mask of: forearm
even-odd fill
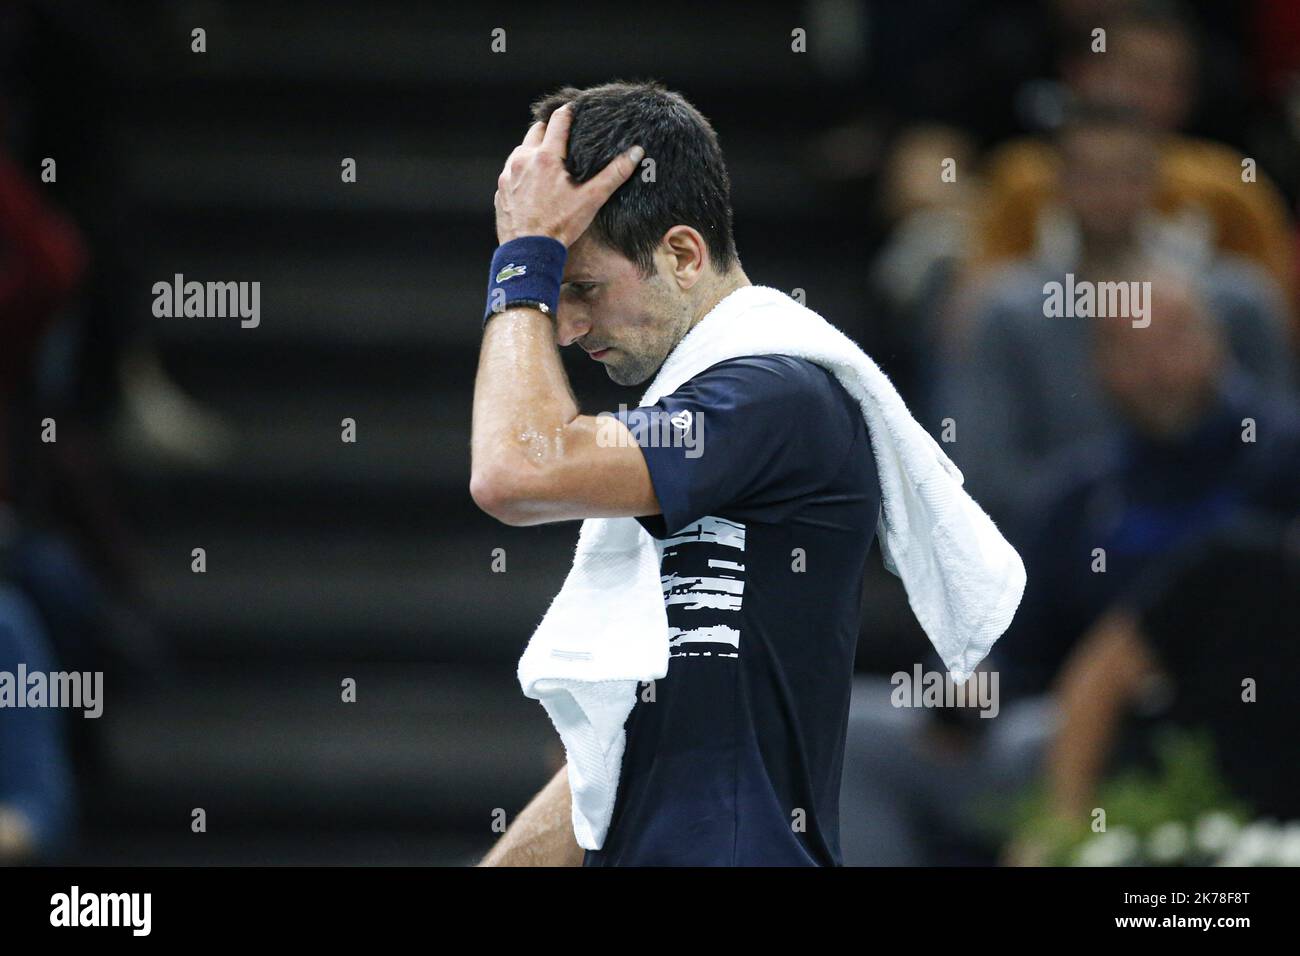
[[[535,121],[518,147],[511,153],[498,179],[495,203],[498,246],[489,283],[489,308],[505,310],[489,317],[484,331],[474,397],[471,448],[471,495],[480,508],[508,523],[518,523],[517,503],[552,498],[545,479],[555,462],[564,460],[568,426],[580,416],[558,351],[556,323],[568,251],[590,226],[600,208],[632,175],[645,152],[639,145],[613,158],[599,172],[578,184],[565,167],[565,149],[574,113],[566,102],[544,121]],[[529,301],[547,303],[552,315],[523,304]],[[497,262],[496,255],[505,255],[509,261]]]
[[[1103,699],[1086,699],[1086,687],[1081,686],[1066,693],[1062,699],[1062,720],[1047,766],[1051,806],[1056,816],[1077,820],[1085,815],[1111,748],[1119,718],[1118,708]]]
[[[582,866],[585,851],[578,845],[574,836],[571,813],[571,798],[566,764],[522,811],[478,866]]]
[[[1075,818],[1085,814],[1103,772],[1121,720],[1140,683],[1151,671],[1152,665],[1137,634],[1136,623],[1128,614],[1114,613],[1103,619],[1067,664],[1059,690],[1061,723],[1046,763],[1052,803],[1059,816]]]
[[[483,338],[474,395],[471,449],[473,473],[486,476],[498,469],[515,469],[526,465],[543,466],[561,455],[563,429],[578,416],[578,409],[556,345],[553,319],[531,308],[511,309],[490,319]]]

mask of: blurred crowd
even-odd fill
[[[1300,344],[1297,303],[1296,158],[1300,144],[1300,8],[1286,2],[1231,5],[1238,19],[1225,30],[1224,9],[1160,2],[1077,2],[1043,5],[1043,15],[1016,19],[1007,4],[970,11],[969,30],[1001,23],[1008,38],[1035,36],[1056,55],[1043,76],[988,64],[972,81],[985,99],[964,118],[944,108],[907,117],[884,142],[876,175],[887,231],[870,272],[875,346],[920,415],[963,471],[969,488],[1021,550],[1029,581],[1020,612],[981,669],[998,674],[999,713],[981,718],[976,707],[917,710],[893,706],[889,677],[861,677],[855,690],[841,811],[845,862],[851,866],[1042,862],[1042,848],[1016,835],[1019,801],[1030,792],[1046,792],[1049,812],[1063,821],[1088,821],[1101,782],[1128,769],[1154,767],[1157,734],[1170,726],[1209,732],[1219,773],[1231,793],[1260,818],[1300,820],[1300,780],[1293,754],[1298,725],[1286,702],[1300,611],[1300,418],[1294,390]],[[1050,284],[1149,283],[1150,301],[1108,317],[1049,309]]]
[[[116,196],[82,177],[59,175],[58,162],[78,157],[105,163],[105,117],[100,108],[108,83],[92,42],[99,25],[85,7],[0,7],[0,673],[99,672],[114,689],[150,685],[172,670],[167,648],[156,633],[139,568],[139,549],[114,476],[113,453],[196,465],[211,460],[212,430],[203,411],[170,381],[138,317],[122,307],[122,287],[132,275],[121,251],[125,218]],[[83,790],[101,759],[103,740],[96,720],[53,708],[20,708],[10,705],[0,712],[0,863],[52,863],[72,853],[88,796]],[[69,61],[80,64],[81,73],[57,69]],[[49,153],[32,153],[38,140]]]

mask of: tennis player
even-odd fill
[[[880,509],[880,489],[862,410],[831,372],[807,360],[779,355],[745,357],[716,363],[649,408],[620,413],[618,442],[599,438],[600,418],[580,413],[556,348],[578,345],[621,386],[645,384],[687,332],[714,309],[741,308],[750,286],[733,242],[729,178],[714,129],[683,97],[649,81],[563,89],[533,105],[535,122],[504,165],[495,199],[498,241],[473,405],[471,494],[481,509],[511,526],[630,515],[664,545],[661,569],[671,645],[668,675],[643,689],[626,724],[626,746],[612,819],[601,850],[585,851],[575,842],[565,770],[561,770],[502,835],[483,865],[839,865],[839,792],[864,569]],[[639,411],[698,429],[697,442],[664,442],[662,428],[629,428],[628,418]]]

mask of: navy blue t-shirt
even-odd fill
[[[670,635],[670,661],[666,677],[642,687],[626,724],[626,749],[610,828],[602,849],[585,853],[585,866],[670,865],[840,865],[839,798],[855,647],[859,636],[862,575],[881,506],[878,477],[861,409],[830,372],[807,360],[771,354],[729,360],[714,365],[653,406],[618,413],[643,451],[663,515],[638,518],[662,550],[661,575]]]

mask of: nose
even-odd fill
[[[556,320],[556,342],[559,347],[567,347],[589,333],[591,329],[590,318],[585,312],[561,305],[557,313]]]

